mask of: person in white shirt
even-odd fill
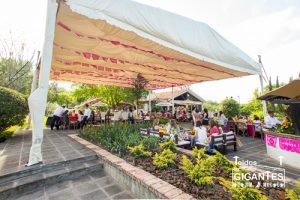
[[[274,111],[270,110],[271,111],[268,111],[269,116],[265,117],[264,122],[265,120],[265,127],[270,129],[276,127],[277,124],[282,124],[282,122],[277,119],[274,115]]]
[[[85,126],[86,125],[88,120],[90,117],[91,113],[91,109],[90,109],[88,104],[86,104],[86,107],[84,112],[84,116],[81,122],[81,127]]]
[[[56,127],[56,129],[59,130],[59,123],[61,119],[60,119],[63,114],[65,111],[65,106],[60,106],[54,111],[53,118],[51,124],[51,129],[52,131],[55,125]]]

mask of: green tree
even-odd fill
[[[73,92],[73,96],[77,99],[78,102],[81,102],[91,98],[101,98],[103,102],[114,108],[116,106],[121,103],[125,101],[130,102],[130,99],[132,99],[131,95],[131,91],[127,88],[125,88],[114,86],[94,86],[80,85],[76,84],[78,85],[74,85],[75,89]]]
[[[258,89],[257,87],[253,93],[252,99],[251,99],[248,103],[241,106],[241,113],[249,115],[254,114],[260,117],[260,118],[263,117],[262,102],[262,101],[258,99],[259,95]]]
[[[283,112],[284,110],[282,104],[278,104],[278,108],[279,112]],[[276,88],[279,88],[280,87],[279,78],[277,75],[276,82]]]
[[[60,92],[62,93],[58,93],[56,100],[56,103],[60,105],[66,105],[67,109],[70,106],[75,106],[76,101],[72,93],[73,92]]]
[[[271,76],[269,79],[269,91],[270,93],[273,89],[272,81],[271,80]],[[270,109],[275,111],[275,107],[273,103],[270,103]]]
[[[239,103],[235,100],[231,98],[223,100],[220,104],[220,108],[227,117],[231,117],[235,116],[235,115],[240,113],[240,107]]]
[[[58,97],[60,93],[66,92],[67,91],[63,88],[62,87],[58,87],[58,86],[57,82],[51,82],[49,86],[48,93],[48,102],[53,103],[58,103],[57,100],[58,102]]]
[[[17,42],[11,35],[8,39],[0,39],[1,44],[0,49],[0,86],[9,88],[17,91],[25,95],[29,95],[31,87],[33,73],[32,75],[32,63],[30,59],[25,58],[25,52],[27,51],[26,46],[24,42]]]
[[[203,104],[203,108],[205,108],[211,111],[219,110],[219,104],[216,102],[208,100],[209,101],[207,101]]]
[[[24,95],[14,90],[8,89],[9,88],[0,87],[0,133],[7,129],[8,128],[15,125],[21,125],[24,123],[24,119],[28,113],[28,108],[27,101]]]

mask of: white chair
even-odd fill
[[[114,112],[113,121],[115,122],[120,120],[121,113],[119,112]]]
[[[126,111],[123,111],[121,114],[122,120],[127,121],[128,121],[128,114],[130,114]]]

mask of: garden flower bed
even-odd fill
[[[285,193],[284,189],[260,189],[241,187],[233,187],[231,174],[233,169],[238,170],[239,173],[245,173],[245,171],[240,169],[233,163],[229,161],[226,157],[219,153],[213,156],[209,156],[204,153],[204,149],[194,149],[190,156],[176,150],[175,144],[171,141],[167,141],[159,145],[159,140],[154,137],[144,137],[139,133],[139,129],[148,125],[140,124],[142,125],[124,125],[106,126],[101,128],[89,127],[80,132],[80,136],[107,150],[116,154],[121,157],[129,163],[142,169],[171,184],[196,198],[221,199],[239,199],[243,200],[254,199],[288,199]],[[235,184],[243,183],[256,185],[258,183],[247,181],[236,181]],[[288,192],[293,193],[293,191]]]

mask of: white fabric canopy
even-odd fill
[[[69,0],[66,5],[61,2],[57,14],[51,76],[52,80],[58,80],[83,83],[93,85],[113,85],[127,87],[131,87],[130,82],[140,73],[151,82],[147,89],[155,89],[192,84],[201,82],[242,76],[261,73],[260,65],[235,46],[221,36],[206,24],[194,21],[190,19],[155,8],[127,0],[96,0],[92,1],[78,0]]]
[[[172,106],[173,104],[169,102],[160,102],[155,105],[157,106]]]

